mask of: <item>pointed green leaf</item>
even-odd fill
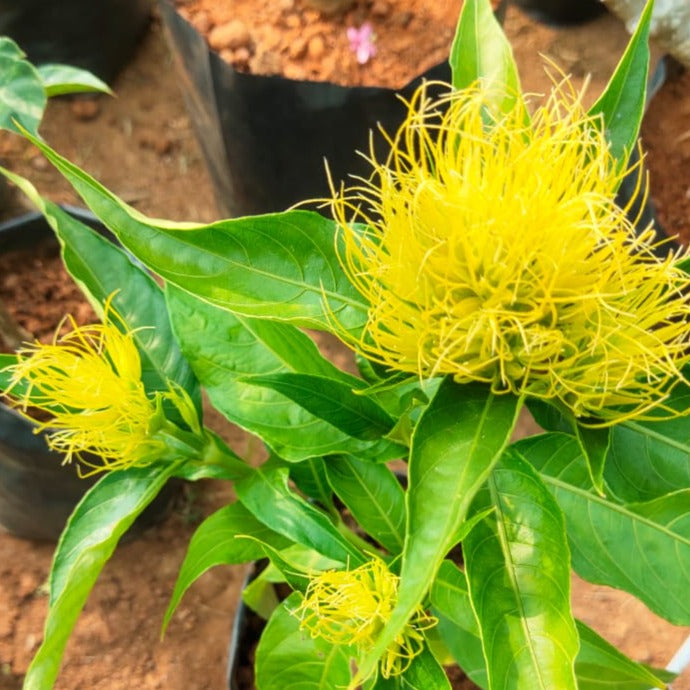
[[[26,59],[26,55],[22,49],[17,44],[17,43],[8,37],[0,37],[0,58],[10,58],[19,60],[22,59]]]
[[[156,496],[177,467],[173,462],[115,472],[106,475],[88,491],[75,509],[66,526],[57,548],[53,563],[50,580],[49,609],[45,627],[44,639],[27,672],[24,682],[24,690],[45,690],[52,687],[58,672],[65,646],[75,623],[101,570],[112,554],[119,540],[136,518]]]
[[[163,620],[164,631],[184,594],[194,581],[204,573],[215,566],[244,563],[264,557],[264,550],[259,542],[269,542],[278,548],[284,548],[290,541],[274,532],[253,517],[251,513],[240,503],[232,503],[215,512],[201,523],[190,540],[185,558],[179,572],[171,599]],[[237,539],[238,535],[250,536],[254,539]]]
[[[377,463],[359,460],[351,456],[335,456],[328,459],[325,464],[328,480],[336,494],[345,505],[366,534],[370,535],[394,556],[402,552],[405,524],[405,513],[404,492],[399,480],[386,465]]]
[[[289,398],[315,416],[327,422],[349,436],[367,441],[377,440],[392,430],[394,421],[376,402],[363,393],[357,394],[351,386],[326,377],[307,374],[287,372],[273,375],[248,377],[244,382],[269,388]]]
[[[686,412],[690,407],[690,387],[685,384],[679,384],[674,389],[664,405],[680,412],[680,416],[654,421],[644,421],[630,420],[612,427],[611,442],[605,469],[605,479],[612,492],[621,500],[631,502],[651,500],[678,490],[690,489],[690,426]]]
[[[32,133],[36,134],[45,109],[47,98],[40,75],[33,65],[25,59],[23,51],[10,39],[6,37],[0,37],[0,128],[12,131],[18,131],[13,121],[16,120]]]
[[[111,229],[126,248],[148,267],[167,281],[207,301],[245,316],[276,318],[306,327],[331,331],[335,320],[342,328],[357,334],[367,319],[367,306],[340,266],[335,236],[336,224],[317,213],[302,210],[225,220],[206,225],[148,219],[123,202],[88,175],[30,134],[24,133],[68,180],[90,209]]]
[[[362,564],[365,560],[360,551],[341,535],[325,514],[301,498],[289,489],[287,468],[264,469],[260,468],[250,476],[235,483],[235,489],[240,501],[255,517],[276,532],[293,541],[313,549],[325,556],[341,562],[351,562],[355,567]]]
[[[575,664],[579,690],[650,690],[654,688],[663,689],[667,687],[665,682],[672,679],[668,673],[664,672],[655,673],[644,665],[634,662],[580,621],[576,621],[580,642],[580,650]]]
[[[450,54],[450,63],[452,71],[452,84],[455,89],[463,89],[478,81],[491,97],[500,112],[508,112],[513,106],[520,91],[519,78],[511,47],[494,13],[489,0],[464,0]]]
[[[99,92],[113,94],[108,85],[89,71],[71,66],[60,64],[45,64],[36,67],[48,97],[82,92]]]
[[[293,544],[286,548],[279,550],[267,543],[261,542],[264,554],[270,561],[270,566],[273,570],[271,574],[275,573],[280,575],[276,581],[287,583],[294,591],[305,592],[309,584],[311,574],[318,571],[327,570],[342,570],[345,566],[344,562],[325,557],[312,549],[305,547],[300,544]]]
[[[455,660],[472,681],[483,688],[488,688],[488,679],[479,629],[470,599],[465,573],[450,561],[444,560],[440,568],[430,593],[432,609],[439,619],[438,629],[444,642]]]
[[[213,406],[231,421],[246,430],[257,435],[280,456],[290,462],[341,452],[359,455],[378,448],[376,444],[353,438],[312,414],[283,395],[248,382],[247,376],[299,371],[320,375],[327,372],[333,378],[340,376],[337,370],[320,355],[313,342],[303,333],[289,324],[240,317],[205,302],[173,286],[166,290],[168,308],[174,331],[183,353],[208,394]],[[341,380],[358,380],[343,373]]]
[[[649,49],[648,42],[653,0],[649,0],[646,5],[639,20],[635,31],[616,69],[603,93],[588,112],[593,115],[602,114],[606,133],[611,145],[611,152],[621,165],[625,164],[637,140],[646,100],[646,88],[649,64]]]
[[[620,504],[594,493],[584,459],[574,439],[560,434],[549,434],[517,443],[516,450],[539,470],[543,480],[554,494],[565,516],[574,570],[586,580],[624,590],[637,597],[656,613],[674,624],[690,626],[690,600],[687,595],[688,574],[690,570],[690,490],[681,491],[644,503]]]
[[[333,645],[318,637],[314,638],[307,633],[300,630],[299,620],[291,613],[299,605],[301,598],[298,593],[294,593],[275,610],[262,634],[256,653],[256,685],[259,690],[323,690],[347,687],[350,680],[350,663],[351,651],[345,646]]]
[[[432,401],[423,413],[414,432],[410,456],[407,501],[408,515],[398,600],[388,625],[363,663],[362,675],[366,676],[389,644],[397,635],[426,594],[441,563],[467,514],[470,504],[508,443],[521,404],[520,400],[511,395],[495,396],[484,384],[458,385],[449,377],[443,381]]]
[[[434,613],[439,617],[439,631],[446,645],[467,675],[481,688],[489,688],[479,631],[470,602],[465,575],[452,563],[444,560],[431,592],[431,599]],[[574,664],[579,690],[647,690],[666,687],[662,682],[671,680],[670,674],[651,670],[627,657],[580,621],[575,621],[581,645]]]
[[[578,648],[578,638],[570,607],[570,569],[568,548],[563,517],[555,501],[530,465],[508,451],[494,470],[488,482],[490,498],[496,512],[473,529],[462,544],[471,599],[480,627],[490,686],[527,690],[576,689],[574,663]]]
[[[554,404],[540,400],[530,400],[529,408],[538,424],[544,429],[551,431],[557,431],[572,435],[577,439],[584,457],[586,458],[591,480],[599,493],[603,495],[604,491],[604,475],[606,460],[611,444],[611,436],[613,432],[610,427],[600,428],[592,428],[583,426],[570,410],[560,408]]]
[[[248,584],[244,589],[242,593],[242,602],[264,620],[268,620],[280,603],[273,584],[269,580],[262,577],[262,573]]]
[[[576,423],[574,426],[575,433],[586,461],[592,482],[597,491],[603,495],[603,477],[606,457],[609,449],[611,432],[610,428],[592,428],[584,427]]]

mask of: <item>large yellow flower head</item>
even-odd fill
[[[355,647],[364,654],[372,648],[380,633],[387,623],[396,604],[399,578],[390,571],[382,560],[376,557],[354,570],[330,570],[322,572],[311,579],[301,605],[295,613],[300,619],[302,628],[308,630],[312,637],[320,637],[334,644]],[[379,663],[380,674],[385,678],[402,674],[409,666],[413,658],[422,651],[425,645],[423,631],[435,625],[438,621],[419,607],[407,625],[389,646]]]
[[[160,408],[161,394],[151,397],[147,395],[141,377],[141,360],[131,331],[127,331],[122,320],[107,302],[104,323],[79,327],[70,319],[71,330],[47,344],[37,342],[26,346],[18,352],[19,358],[16,364],[11,366],[12,379],[8,392],[21,391],[16,402],[30,418],[37,422],[37,433],[47,429],[46,439],[50,448],[65,454],[65,462],[69,462],[75,457],[94,471],[109,470],[144,464],[154,459],[163,446],[154,433],[163,418]],[[34,418],[36,409],[42,411],[41,422]],[[88,453],[100,456],[97,461],[89,458]],[[179,397],[180,393],[171,391],[170,395]]]
[[[565,80],[531,116],[526,99],[520,94],[510,112],[496,114],[489,95],[478,86],[452,92],[434,102],[422,86],[410,101],[408,118],[391,142],[392,152],[383,164],[372,157],[372,178],[335,195],[333,209],[344,239],[343,268],[371,307],[362,337],[353,345],[369,357],[392,368],[428,377],[451,374],[458,382],[485,381],[496,392],[509,392],[562,401],[577,416],[593,415],[607,420],[641,414],[657,403],[688,358],[688,276],[674,266],[675,256],[660,260],[652,253],[653,230],[636,235],[633,225],[613,199],[625,171],[612,156],[599,119],[587,115],[577,95]]]

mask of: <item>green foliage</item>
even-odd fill
[[[319,690],[326,688],[347,687],[350,677],[350,657],[348,649],[306,635],[300,630],[299,621],[291,614],[291,610],[299,603],[299,594],[292,594],[273,614],[262,636],[256,653],[257,659],[256,666],[257,670],[256,683],[261,690],[284,690],[291,687],[303,690]]]
[[[594,115],[601,115],[614,157],[623,165],[632,152],[637,140],[646,101],[646,89],[649,65],[649,51],[648,42],[653,2],[646,3],[633,36],[606,88],[589,112]]]
[[[145,468],[136,468],[106,475],[86,493],[70,518],[56,550],[50,580],[49,610],[45,628],[44,640],[27,671],[24,683],[25,690],[45,690],[52,686],[57,676],[63,651],[73,627],[101,570],[112,554],[119,540],[136,518],[156,496],[174,472],[176,465],[171,463]]]
[[[532,677],[533,688],[576,688],[574,662],[578,647],[578,638],[570,608],[570,564],[563,517],[549,491],[530,464],[511,452],[506,452],[491,474],[482,502],[494,506],[494,512],[473,529],[462,544],[471,601],[478,621],[490,687],[518,687],[513,679]]]
[[[4,171],[40,208],[58,235],[69,272],[100,313],[110,294],[142,356],[144,385],[148,393],[184,389],[200,412],[202,389],[215,409],[258,439],[269,458],[262,463],[240,459],[218,437],[170,404],[156,413],[161,451],[149,466],[130,468],[103,478],[77,508],[58,547],[53,569],[47,635],[30,669],[26,687],[47,690],[53,684],[68,635],[99,572],[127,527],[171,475],[194,481],[209,476],[232,481],[236,500],[204,520],[193,535],[163,622],[166,626],[189,586],[209,568],[266,558],[270,565],[245,589],[245,601],[269,619],[255,657],[258,689],[362,687],[366,690],[441,690],[450,687],[443,667],[454,660],[480,688],[591,690],[664,688],[670,677],[627,658],[573,616],[570,599],[571,569],[585,579],[630,592],[670,622],[690,625],[686,578],[690,568],[690,430],[687,418],[689,387],[681,381],[663,403],[680,416],[621,420],[604,429],[585,425],[562,407],[527,399],[545,433],[517,441],[513,437],[524,396],[494,391],[482,380],[467,384],[433,370],[427,378],[367,358],[369,305],[343,267],[343,242],[336,223],[304,209],[202,225],[147,219],[35,137],[35,119],[21,118],[24,136],[38,146],[124,246],[124,252],[39,196],[29,182]],[[465,0],[450,58],[455,90],[477,83],[489,90],[498,111],[508,111],[521,93],[511,49],[486,0]],[[591,112],[601,114],[614,154],[622,161],[635,142],[644,101],[650,4],[614,76]],[[15,60],[22,90],[39,77],[44,85],[29,100],[60,92],[56,82],[89,84],[64,70],[33,71],[10,45],[0,43],[0,60]],[[341,369],[322,355],[309,328],[331,332],[358,349],[359,374]],[[312,626],[302,614],[319,595],[340,611],[321,607]],[[356,579],[374,562],[386,573],[374,584]],[[0,389],[8,385],[13,356],[0,356]],[[293,592],[281,603],[273,584],[285,583]],[[382,673],[381,659],[394,660],[390,677]],[[356,613],[357,630],[346,629]]]
[[[48,98],[53,96],[85,91],[110,92],[109,88],[99,79],[85,70],[63,65],[47,64],[37,68],[30,63],[21,49],[12,39],[0,36],[0,128],[18,132],[17,124],[32,133],[37,133]]]

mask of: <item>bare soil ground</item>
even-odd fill
[[[160,623],[189,539],[200,519],[230,499],[230,488],[212,481],[187,489],[165,521],[134,540],[120,546],[99,581],[70,642],[57,686],[61,690],[123,690],[127,689],[220,690],[225,687],[225,661],[231,625],[245,569],[224,567],[206,574],[191,588],[161,642]],[[50,105],[41,132],[48,142],[141,211],[154,216],[207,222],[218,217],[209,180],[179,93],[159,24],[155,21],[136,55],[115,83],[116,98],[55,101]],[[21,540],[0,532],[0,690],[16,690],[41,638],[47,603],[45,586],[54,545]],[[537,52],[547,54],[580,81],[590,74],[590,98],[598,95],[628,37],[616,20],[609,16],[577,28],[555,29],[539,25],[512,8],[505,26],[515,50],[525,89],[543,92],[549,85]],[[653,101],[642,131],[649,154],[652,195],[667,231],[690,238],[690,76],[678,74]],[[690,630],[675,628],[658,619],[630,597],[574,581],[575,613],[636,659],[664,666]],[[0,138],[0,156],[6,165],[31,178],[42,192],[55,201],[78,204],[73,192],[36,151],[17,138]],[[312,75],[319,50],[307,42],[304,51],[294,49],[293,63],[306,75]],[[242,452],[247,440],[216,418],[211,422]],[[446,22],[454,23],[453,2],[438,0]],[[392,12],[393,3],[373,2],[382,17]],[[673,685],[676,690],[690,690],[690,673]],[[281,22],[293,12],[295,3],[285,0]],[[15,195],[6,215],[22,209]],[[323,33],[326,53],[332,47]]]

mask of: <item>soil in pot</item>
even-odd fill
[[[346,86],[377,86],[399,89],[413,78],[447,58],[459,11],[458,0],[354,0],[348,3],[331,3],[345,8],[328,12],[328,2],[310,0],[177,0],[177,10],[207,39],[209,46],[237,70],[264,75],[278,75],[297,80],[327,81]],[[348,28],[360,29],[365,24],[371,25],[375,53],[364,64],[360,64],[348,38]]]

